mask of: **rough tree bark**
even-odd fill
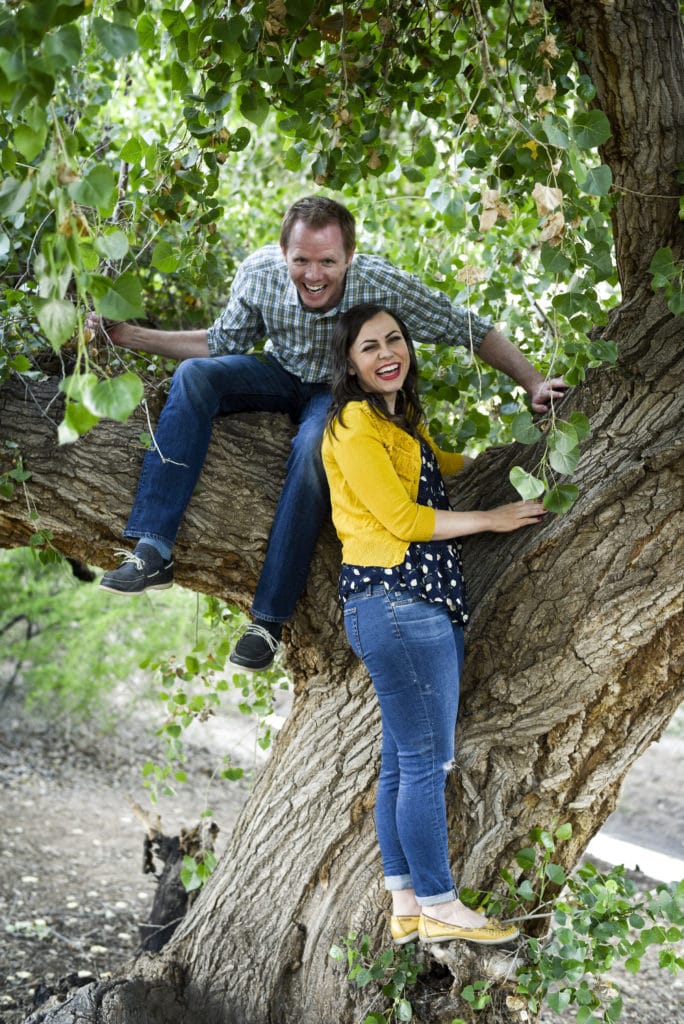
[[[604,334],[620,344],[619,365],[594,373],[567,398],[561,413],[581,410],[591,418],[592,430],[577,476],[582,495],[569,515],[513,537],[485,537],[466,543],[466,569],[473,612],[457,740],[458,771],[448,782],[454,874],[463,885],[490,887],[534,826],[569,820],[575,830],[562,858],[570,868],[615,805],[621,781],[633,761],[660,735],[682,697],[681,567],[675,558],[681,534],[681,325],[652,290],[646,268],[660,245],[684,253],[677,213],[676,165],[682,160],[681,105],[684,76],[679,19],[675,2],[569,2],[557,3],[556,15],[574,35],[579,31],[599,103],[611,120],[613,134],[603,153],[621,196],[615,215],[616,247],[624,299]],[[286,657],[295,681],[295,705],[211,882],[161,955],[143,957],[112,983],[89,987],[60,1009],[33,1018],[55,1024],[102,1021],[106,1024],[174,1024],[193,1019],[212,1024],[345,1024],[361,1016],[343,974],[328,958],[329,945],[352,928],[383,939],[384,914],[372,813],[379,727],[369,684],[343,638],[334,593],[339,550],[329,527],[321,539],[307,590],[290,631]],[[107,566],[127,513],[141,456],[135,439],[143,423],[104,424],[69,449],[55,445],[54,382],[12,387],[0,393],[2,434],[18,441],[30,472],[29,496],[63,552]],[[213,485],[193,498],[178,544],[178,581],[247,606],[255,583],[282,474],[289,434],[285,423],[247,415],[217,425],[205,475]],[[488,453],[460,484],[457,500],[462,507],[486,506],[512,499],[506,479],[512,462],[534,465],[535,452],[509,449]],[[465,980],[496,968],[496,959],[454,944],[443,957],[454,979],[421,1010],[421,1021],[438,1024],[470,1013],[456,997]],[[0,507],[0,536],[5,546],[24,543],[33,529],[22,497]],[[505,1004],[506,986],[499,986],[492,1010],[477,1015],[482,1024],[522,1019]]]

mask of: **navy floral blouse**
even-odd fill
[[[354,593],[373,583],[381,583],[388,589],[408,589],[427,601],[445,604],[453,622],[464,626],[468,620],[466,597],[462,571],[461,544],[455,540],[445,541],[415,542],[410,544],[403,562],[390,568],[342,564],[339,580],[339,597],[342,604]],[[417,500],[418,504],[446,510],[450,508],[444,482],[435,456],[429,445],[421,438],[421,472]]]

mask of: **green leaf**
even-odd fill
[[[684,316],[684,287],[681,286],[673,288],[671,292],[667,297],[667,306],[674,315],[679,316]]]
[[[126,272],[109,284],[108,289],[102,296],[94,296],[94,303],[97,313],[105,318],[119,321],[133,319],[145,315],[142,306],[140,281],[132,272]]]
[[[20,125],[14,130],[13,141],[16,148],[22,155],[28,163],[32,162],[39,154],[43,149],[47,135],[47,126],[43,125],[40,129],[35,130],[25,125]]]
[[[554,118],[550,115],[546,115],[543,121],[543,129],[549,143],[553,146],[564,149],[569,146],[569,138],[567,126],[562,118]]]
[[[56,32],[52,32],[44,37],[42,48],[43,53],[47,60],[50,67],[55,71],[61,70],[65,71],[78,64],[81,54],[81,39],[79,29],[74,24],[61,26]]]
[[[557,420],[552,430],[549,432],[547,442],[550,450],[569,453],[578,447],[578,436],[573,426],[565,421],[561,420]]]
[[[522,411],[515,416],[511,424],[511,431],[515,440],[523,444],[531,444],[540,439],[542,435],[540,430],[535,425],[530,411]]]
[[[30,178],[20,181],[11,177],[6,177],[0,187],[0,217],[8,218],[24,210],[32,191],[32,184]]]
[[[71,183],[68,187],[68,192],[75,202],[81,205],[97,208],[99,212],[106,216],[110,214],[114,208],[116,183],[113,171],[107,164],[96,164],[83,179]]]
[[[235,132],[231,133],[230,137],[227,143],[226,148],[230,151],[234,152],[244,150],[251,140],[251,133],[244,125]]]
[[[536,853],[535,849],[531,847],[527,847],[519,850],[515,856],[516,863],[524,870],[529,870],[534,867],[536,860]]]
[[[560,449],[553,449],[549,451],[549,462],[553,469],[558,473],[565,475],[572,475],[576,469],[580,456],[579,448],[576,447],[568,451]]]
[[[568,841],[572,836],[572,825],[569,823],[564,823],[557,828],[554,834],[557,839],[561,841]],[[575,415],[582,415],[580,414],[572,414]]]
[[[110,418],[124,423],[142,399],[144,391],[140,378],[134,373],[129,371],[117,377],[100,380],[92,387],[87,389],[84,398],[85,405],[94,416]]]
[[[603,111],[596,109],[589,111],[582,111],[576,114],[571,125],[573,137],[579,148],[588,150],[596,148],[606,142],[611,135],[610,122]]]
[[[138,34],[134,29],[126,26],[109,22],[98,16],[94,16],[92,20],[93,27],[96,37],[103,47],[115,58],[122,57],[136,50],[139,44]]]
[[[559,865],[552,863],[546,864],[545,873],[550,881],[557,885],[562,886],[566,880],[565,870]]]
[[[333,945],[330,949],[328,955],[333,959],[337,961],[343,961],[345,958],[345,954],[343,950],[337,945]]]
[[[98,422],[98,418],[92,415],[88,409],[79,402],[67,402],[64,418],[58,429],[58,440],[60,445],[74,442],[94,426]]]
[[[569,511],[576,501],[579,494],[579,490],[575,485],[567,484],[563,484],[554,486],[543,499],[543,507],[555,514],[562,515]]]
[[[603,196],[608,194],[612,185],[612,173],[611,168],[607,165],[601,165],[598,167],[590,169],[585,179],[580,185],[580,189],[584,192],[591,195]]]
[[[55,351],[59,350],[63,344],[73,336],[77,328],[77,312],[75,307],[70,301],[54,298],[49,299],[35,299],[34,302],[37,308],[37,317],[42,330]]]
[[[255,83],[243,92],[240,103],[240,110],[244,117],[251,121],[258,126],[262,125],[266,118],[269,112],[269,104],[262,88]]]
[[[154,18],[148,13],[142,13],[136,25],[136,30],[140,47],[144,49],[151,49],[156,46],[156,41],[157,24]]]
[[[626,960],[625,961],[624,965],[627,971],[632,974],[637,974],[641,966],[641,962],[639,958],[635,957],[631,957]]]
[[[128,241],[125,233],[118,229],[113,229],[96,238],[94,245],[97,252],[106,259],[117,261],[122,259],[127,254],[129,247]]]
[[[509,477],[510,482],[523,500],[531,500],[539,497],[545,492],[545,486],[542,480],[539,479],[518,466],[515,466],[510,470]]]
[[[119,154],[121,159],[126,162],[135,164],[141,162],[144,152],[144,148],[142,142],[136,137],[132,137],[125,142],[121,149]]]
[[[587,437],[591,432],[591,425],[587,416],[579,412],[573,412],[570,417],[569,421],[576,434],[579,441],[580,441]],[[566,826],[571,829],[570,825]]]
[[[160,241],[154,247],[151,259],[152,265],[161,271],[167,273],[175,271],[180,266],[180,260],[175,250],[169,242],[164,241]]]
[[[547,243],[543,243],[541,251],[541,261],[542,265],[547,272],[554,274],[564,274],[572,267],[572,263],[563,253],[559,247],[550,247]]]
[[[413,1018],[413,1009],[409,1000],[405,998],[400,998],[395,1004],[396,1016],[398,1021],[411,1021]]]
[[[547,997],[547,1002],[549,1006],[554,1012],[559,1014],[563,1012],[571,1002],[571,997],[572,993],[570,989],[561,989],[561,990],[549,993]]]
[[[654,255],[648,268],[648,272],[653,275],[653,288],[663,287],[676,277],[678,273],[678,269],[674,261],[672,250],[668,247],[662,247]]]
[[[19,373],[30,371],[33,366],[26,356],[20,354],[11,359],[10,364],[11,369]]]

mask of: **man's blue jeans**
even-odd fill
[[[137,495],[124,533],[125,537],[153,536],[173,546],[183,514],[198,480],[207,454],[214,416],[233,413],[259,411],[286,413],[298,427],[286,466],[286,476],[273,521],[266,556],[252,606],[253,617],[280,623],[288,620],[305,585],[314,548],[329,505],[329,493],[320,455],[320,445],[330,398],[329,388],[323,384],[306,384],[285,370],[272,356],[259,354],[186,359],[177,366],[154,436],[156,445],[146,452],[138,484]]]
[[[445,798],[445,779],[453,764],[460,675],[463,659],[463,630],[452,622],[444,605],[428,602],[406,590],[387,591],[382,584],[374,584],[348,598],[344,614],[346,631],[354,652],[364,661],[378,695],[382,722],[382,750],[375,813],[386,888],[392,890],[414,888],[419,904],[426,906],[449,901],[456,896],[449,858]]]

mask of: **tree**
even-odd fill
[[[675,387],[681,367],[677,275],[684,249],[676,182],[682,155],[681,113],[683,72],[680,19],[674,2],[619,0],[612,4],[557,2],[543,27],[550,89],[554,41],[572,48],[592,106],[573,126],[599,132],[601,163],[592,178],[609,181],[621,300],[594,339],[615,342],[619,356],[615,365],[580,372],[560,412],[566,424],[575,412],[589,418],[592,433],[574,477],[580,495],[571,510],[535,531],[510,538],[482,537],[467,543],[465,566],[473,612],[457,742],[459,771],[448,782],[455,873],[464,886],[493,887],[532,827],[570,821],[574,832],[561,861],[570,868],[615,805],[621,780],[635,759],[661,733],[683,695],[675,667],[681,654],[681,571],[676,564],[681,487],[677,435],[682,412]],[[354,996],[328,955],[329,946],[352,927],[380,941],[384,927],[372,813],[379,733],[368,681],[342,638],[334,593],[339,550],[329,528],[322,537],[308,587],[290,631],[286,657],[295,681],[295,705],[214,876],[167,948],[158,956],[139,959],[124,976],[88,989],[44,1020],[171,1023],[191,1017],[220,1024],[355,1021]],[[14,377],[0,391],[2,431],[15,445],[15,469],[32,476],[0,506],[0,533],[6,546],[26,543],[35,530],[34,508],[60,551],[103,565],[126,517],[139,462],[140,412],[124,424],[105,419],[73,445],[56,445],[58,386],[54,380],[35,383]],[[354,29],[343,9],[307,10],[301,21],[320,19],[310,32],[289,24],[284,3],[243,10],[269,20],[266,44],[299,39],[293,75],[271,83],[267,74],[240,87],[242,111],[261,117],[262,95],[296,106],[299,68],[328,38],[346,67],[346,106],[337,106],[337,130],[363,116],[353,101],[356,82],[382,117],[393,96],[397,106],[421,78],[428,51],[414,52],[402,79],[390,58],[402,27],[429,44],[431,91],[413,106],[450,104],[449,81],[462,82],[459,50],[450,51],[442,29],[453,22],[477,44],[484,120],[506,86],[519,98],[519,85],[496,73],[492,38],[503,39],[495,11],[478,5],[427,5],[420,38],[407,5],[352,11],[383,38],[374,53],[383,74],[358,51],[355,65],[348,44]],[[257,575],[286,455],[288,427],[259,415],[218,424],[207,467],[229,466],[219,485],[194,497],[178,546],[179,582],[247,604]],[[542,440],[488,452],[458,488],[457,503],[465,508],[511,500],[507,477],[514,463],[534,476],[545,457]],[[441,1023],[464,1011],[457,992],[487,967],[479,953],[453,946],[446,959],[454,987],[435,996],[423,1019]],[[591,232],[582,240],[558,222],[567,235],[557,253],[578,262],[563,267],[545,247],[546,263],[590,286],[580,270],[592,256]],[[351,174],[356,134],[348,145],[318,151],[312,170],[330,184]],[[541,123],[549,146],[567,162],[558,120],[538,114],[528,141],[542,147]],[[561,316],[597,319],[571,283],[554,309]],[[371,172],[391,166],[382,131],[362,141]],[[163,16],[168,30],[193,61],[192,29],[169,9]],[[494,1010],[480,1013],[482,1022],[519,1019],[504,1001],[515,982],[500,982]],[[322,116],[331,94],[314,82],[311,122]],[[418,133],[414,155],[429,151],[430,135]],[[569,187],[571,175],[559,168],[556,179]]]

